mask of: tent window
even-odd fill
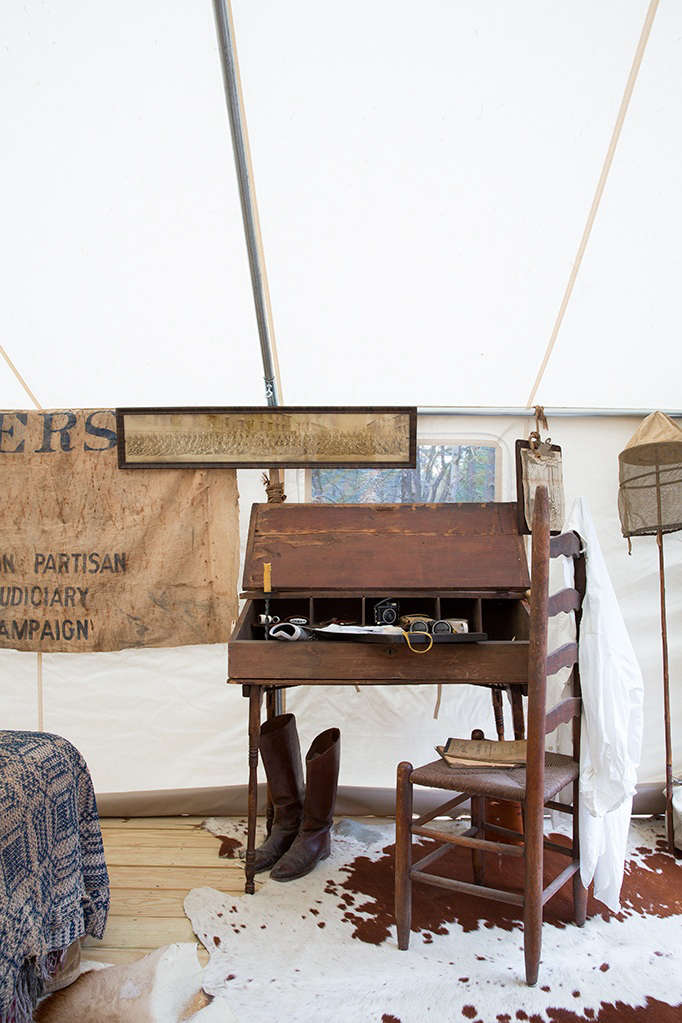
[[[428,443],[418,445],[416,469],[314,469],[310,471],[311,501],[319,503],[475,502],[493,501],[495,497],[496,465],[497,447],[467,444]]]

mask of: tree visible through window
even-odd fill
[[[495,462],[496,450],[494,446],[472,445],[424,444],[418,446],[416,469],[312,469],[311,474],[312,501],[321,503],[476,502],[493,501],[495,496]]]

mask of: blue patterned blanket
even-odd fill
[[[0,730],[0,1023],[27,1023],[47,978],[62,952],[77,939],[87,933],[102,938],[106,923],[109,901],[109,884],[94,793],[88,769],[80,753],[64,738],[49,734]]]

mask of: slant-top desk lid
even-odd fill
[[[306,593],[332,591],[394,594],[404,590],[489,592],[498,591],[521,595],[531,585],[524,542],[517,528],[517,503],[494,503],[453,504],[255,504],[252,508],[243,579],[244,596],[255,596],[263,593],[263,564],[272,563],[272,590]]]

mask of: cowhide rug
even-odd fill
[[[682,868],[662,850],[663,826],[657,821],[633,821],[621,910],[617,915],[590,899],[588,921],[582,930],[573,925],[570,882],[546,907],[540,979],[536,988],[528,988],[523,978],[522,928],[517,908],[418,884],[414,886],[413,931],[409,952],[397,949],[393,912],[393,823],[341,820],[335,827],[332,856],[304,879],[282,884],[260,875],[265,882],[254,896],[228,896],[206,887],[188,893],[184,909],[211,956],[202,980],[203,989],[225,1001],[239,1019],[288,1022],[419,1023],[424,1020],[456,1023],[681,1023],[682,1007]],[[244,821],[212,819],[206,826],[222,838],[222,855],[236,855],[245,833]],[[519,884],[518,861],[506,859],[502,868],[488,856],[489,883]],[[469,855],[455,848],[440,862],[443,875],[469,877]],[[566,860],[548,852],[547,867],[554,875]]]

